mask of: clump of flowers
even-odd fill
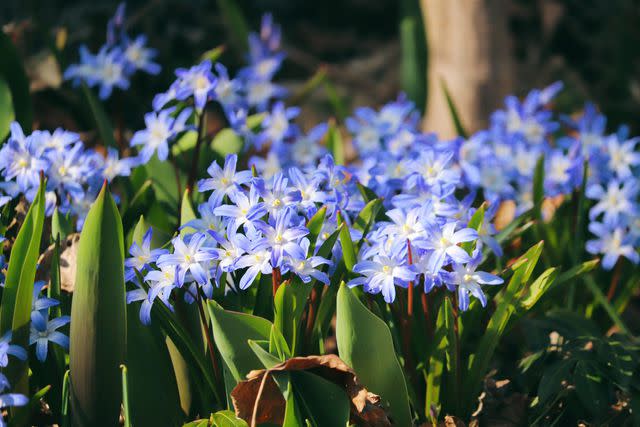
[[[71,80],[76,84],[85,83],[88,87],[99,87],[99,98],[104,99],[109,98],[115,88],[125,90],[129,88],[131,78],[136,72],[141,71],[154,75],[158,74],[161,69],[160,65],[154,62],[157,50],[147,47],[146,35],[139,35],[133,38],[128,36],[125,27],[125,3],[121,3],[118,7],[116,13],[108,23],[106,42],[95,55],[84,45],[80,47],[80,63],[69,66],[63,75],[66,80]]]
[[[83,219],[104,180],[112,181],[116,176],[128,176],[135,164],[133,159],[120,159],[117,150],[109,147],[106,157],[94,150],[85,148],[77,133],[57,129],[53,132],[37,130],[26,136],[18,123],[11,123],[11,133],[6,144],[0,148],[0,176],[3,180],[0,184],[0,206],[23,194],[28,202],[32,202],[40,185],[40,173],[47,179],[46,196],[47,203],[46,210],[47,216],[51,215],[56,206],[63,214],[69,213],[78,218],[77,227],[81,229]]]

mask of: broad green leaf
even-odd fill
[[[15,119],[11,91],[7,83],[0,74],[0,146],[9,133],[10,125]]]
[[[111,426],[118,422],[122,395],[120,365],[124,363],[126,347],[126,330],[127,326],[124,277],[124,248],[122,224],[117,207],[105,183],[96,200],[87,215],[80,238],[77,259],[76,284],[72,305],[72,318],[76,322],[71,322],[70,337],[71,416],[73,425]]]
[[[336,315],[337,321],[336,334],[339,356],[345,363],[353,368],[362,384],[369,390],[373,391],[389,404],[389,412],[395,424],[399,426],[412,426],[412,419],[409,406],[407,387],[402,369],[396,355],[390,330],[386,324],[364,306],[343,282],[338,290]]]
[[[208,306],[211,319],[212,331],[216,346],[236,382],[243,380],[250,371],[261,366],[261,362],[249,347],[248,340],[269,340],[272,325],[268,320],[247,314],[229,311],[225,310],[214,301],[209,301]]]
[[[317,375],[304,371],[293,371],[289,373],[290,379],[296,402],[302,413],[304,418],[308,419],[314,427],[334,426],[339,427],[348,425],[350,408],[346,393],[339,387],[335,384]]]
[[[299,346],[300,334],[300,321],[309,296],[312,289],[311,284],[306,284],[296,277],[292,281],[283,283],[278,289],[274,298],[274,325],[282,334],[292,351],[292,355],[296,355]]]
[[[441,79],[440,82],[451,116],[455,129],[458,135],[466,139],[469,136],[462,122],[458,111],[454,101],[449,91],[444,79]]]
[[[265,369],[269,369],[278,364],[284,361],[275,356],[264,347],[269,347],[269,342],[265,341],[260,341],[248,340],[249,346],[254,353],[260,361],[262,365]]]
[[[29,348],[29,339],[34,282],[45,217],[45,195],[46,181],[42,181],[37,194],[29,209],[11,250],[0,309],[0,334],[4,335],[7,331],[12,331],[12,344],[18,345],[25,349]],[[14,391],[23,394],[28,394],[28,361],[22,361],[15,358],[10,361],[6,374]]]
[[[226,410],[216,412],[212,415],[213,425],[217,427],[248,427],[247,423],[244,420],[237,418],[234,412]]]
[[[444,323],[440,326],[444,328],[447,338],[447,343],[445,351],[446,357],[447,379],[448,377],[446,400],[451,409],[454,413],[458,413],[458,406],[459,400],[456,396],[460,394],[460,382],[462,374],[460,371],[461,367],[459,343],[459,339],[456,333],[456,319],[451,299],[446,295],[442,302],[443,317]]]
[[[153,322],[149,325],[143,325],[139,319],[139,304],[128,304],[127,309],[127,353],[126,357],[128,370],[129,391],[129,401],[131,408],[131,422],[134,426],[157,425],[178,425],[184,418],[180,405],[180,397],[172,363],[163,335],[160,331],[158,322]]]
[[[162,208],[160,214],[170,218],[168,222],[175,225],[179,213],[178,209],[182,196],[181,190],[186,187],[186,177],[169,162],[161,162],[155,154],[145,166],[149,178],[151,179],[156,198]],[[154,225],[160,225],[152,221],[151,214],[149,211],[146,218]]]
[[[25,134],[31,133],[32,125],[32,103],[29,85],[29,81],[19,55],[9,36],[0,30],[0,77],[10,89],[14,114],[16,119],[21,126]]]
[[[291,382],[289,382],[288,388],[285,399],[286,403],[285,409],[285,413],[283,423],[283,427],[305,427],[306,425],[302,414],[299,408],[293,391]]]
[[[87,85],[84,82],[81,87],[86,103],[90,110],[101,140],[104,146],[118,148],[115,140],[113,127],[108,116],[104,110],[102,105],[95,95]]]
[[[610,402],[609,395],[609,386],[608,381],[597,368],[587,361],[579,360],[575,366],[573,374],[573,380],[575,387],[576,393],[584,408],[596,418],[600,417],[607,412],[610,404],[616,401]]]
[[[194,130],[186,132],[177,139],[175,143],[171,147],[171,155],[175,158],[179,157],[190,150],[194,149],[197,144],[198,132]]]
[[[569,359],[561,361],[546,369],[542,374],[538,388],[538,400],[540,405],[544,405],[561,391],[563,381],[567,381],[570,380],[570,373],[576,361]]]

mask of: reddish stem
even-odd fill
[[[274,298],[281,282],[281,274],[279,266],[272,269],[272,289]]]
[[[411,280],[408,287],[407,304],[407,314],[410,319],[413,314],[413,310],[414,284]],[[408,261],[408,265],[412,265],[413,263],[412,251],[411,244],[409,239],[407,239]]]
[[[621,276],[622,270],[622,258],[619,258],[616,264],[614,272],[612,278],[607,294],[607,301],[611,302],[615,294]]]
[[[205,330],[207,346],[208,348],[210,357],[216,380],[216,382],[220,382],[219,374],[219,370],[217,362],[215,355],[215,349],[214,345],[212,341],[212,334],[205,316],[204,310],[202,304],[202,299],[199,291],[197,291],[197,304],[202,325]]]

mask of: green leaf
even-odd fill
[[[60,213],[57,207],[54,210],[52,217],[51,232],[52,236],[54,240],[59,236],[60,240],[64,240],[67,236],[73,232],[71,222],[69,216]]]
[[[92,114],[96,128],[97,128],[101,140],[104,146],[118,148],[114,137],[114,130],[108,117],[101,104],[88,86],[84,83],[82,83],[82,91],[86,102]]]
[[[111,426],[117,423],[120,412],[121,396],[121,376],[118,367],[124,363],[126,346],[126,314],[124,272],[124,248],[122,224],[117,207],[105,183],[88,214],[80,237],[77,260],[76,283],[72,305],[72,318],[83,320],[71,323],[69,356],[71,383],[71,412],[73,425]]]
[[[343,122],[349,113],[347,106],[345,105],[345,101],[339,94],[332,82],[326,79],[324,83],[324,88],[330,103],[337,118],[339,122]]]
[[[352,227],[362,232],[364,237],[368,233],[376,218],[382,206],[382,199],[377,198],[367,203],[359,213],[355,220]]]
[[[402,2],[403,8],[403,16],[400,22],[400,37],[402,53],[401,62],[401,81],[403,90],[415,104],[419,111],[424,112],[427,94],[426,73],[426,59],[427,55],[426,42],[421,16],[417,1],[411,0]]]
[[[212,331],[216,346],[236,382],[243,380],[250,371],[259,367],[261,363],[248,344],[248,340],[269,340],[272,325],[268,320],[247,314],[229,311],[225,310],[214,301],[209,301],[208,306],[211,319]]]
[[[338,126],[335,122],[331,122],[327,134],[327,148],[333,156],[334,160],[337,165],[341,165],[345,164],[345,155],[344,144],[340,130]]]
[[[247,423],[243,420],[236,417],[235,413],[231,411],[227,410],[222,410],[224,411],[219,411],[213,414],[212,418],[213,420],[213,425],[217,427],[247,427]]]
[[[496,297],[496,309],[491,317],[475,354],[470,358],[469,367],[464,389],[467,397],[464,409],[465,414],[471,411],[482,383],[482,379],[486,373],[498,343],[505,331],[511,317],[516,311],[522,298],[523,291],[537,263],[543,248],[543,241],[528,250],[513,266],[514,273],[509,283]],[[529,302],[536,298],[534,296]]]
[[[9,36],[0,30],[0,76],[8,86],[11,92],[11,98],[13,102],[13,109],[16,119],[21,126],[25,134],[31,133],[32,125],[32,103],[29,85],[29,81],[19,55]]]
[[[217,62],[220,57],[224,53],[225,49],[224,45],[220,45],[203,53],[201,56],[201,61],[209,60],[213,63]]]
[[[458,135],[466,139],[468,136],[468,134],[464,127],[460,118],[459,113],[452,97],[449,91],[444,79],[441,79],[440,81],[443,92],[446,99],[447,105],[449,109],[454,126],[455,129]]]
[[[289,382],[287,391],[285,399],[286,400],[285,413],[283,423],[283,427],[305,427],[304,418],[299,408],[293,391],[291,382]]]
[[[127,304],[127,352],[126,356],[128,371],[129,391],[129,402],[131,406],[131,423],[135,426],[141,426],[178,425],[184,418],[180,405],[180,396],[172,363],[163,334],[159,331],[159,322],[153,322],[149,325],[143,325],[139,319],[139,304]]]
[[[223,158],[228,154],[233,154],[238,153],[241,151],[244,144],[243,140],[232,128],[224,128],[216,134],[211,143],[211,149]]]
[[[342,283],[338,292],[337,301],[336,317],[337,321],[336,334],[339,356],[345,363],[353,368],[362,384],[369,390],[373,391],[389,404],[389,411],[395,425],[402,426],[412,426],[412,419],[409,406],[407,387],[402,369],[396,355],[390,330],[386,324],[364,306],[346,285]]]
[[[296,402],[303,413],[303,417],[309,420],[313,426],[319,427],[330,426],[348,426],[350,408],[346,393],[339,387],[335,384],[317,375],[304,371],[293,371],[288,374],[290,374],[291,383]]]
[[[531,309],[548,289],[553,285],[558,273],[556,268],[549,268],[540,275],[531,285],[526,288],[519,301],[519,309],[523,311],[527,311]]]
[[[45,195],[46,181],[41,181],[39,189],[19,231],[11,251],[2,298],[0,309],[0,332],[3,336],[7,331],[12,331],[12,344],[20,346],[25,349],[29,348],[30,320],[32,305],[34,282],[45,217]],[[13,358],[7,369],[7,376],[15,391],[24,394],[28,394],[28,362]]]
[[[534,206],[533,210],[534,218],[541,222],[542,219],[542,205],[544,198],[544,182],[545,176],[544,166],[545,158],[542,154],[537,161],[534,172],[533,183],[533,198]]]
[[[260,341],[248,340],[249,346],[254,353],[258,358],[265,369],[269,369],[283,361],[264,348],[264,346],[269,346],[269,342],[265,341]]]
[[[315,244],[319,235],[321,231],[325,220],[327,208],[328,207],[324,206],[316,212],[309,220],[307,224],[307,229],[309,230],[309,234],[307,236],[310,242],[310,247],[309,252],[313,253],[315,248]]]
[[[10,129],[10,125],[15,119],[11,91],[8,85],[0,74],[0,146],[2,142],[9,133]]]
[[[357,262],[357,256],[353,242],[351,238],[350,231],[348,225],[344,221],[340,212],[338,212],[337,216],[337,220],[339,227],[340,231],[339,235],[342,248],[343,255],[343,259],[346,267],[348,271],[352,271],[353,267]]]
[[[574,279],[582,275],[591,271],[597,267],[599,263],[600,259],[595,259],[593,260],[587,261],[573,267],[568,270],[563,272],[559,275],[554,283],[554,288],[566,282]]]
[[[297,354],[300,338],[300,330],[299,326],[302,315],[312,288],[311,284],[305,284],[297,277],[289,283],[283,283],[278,289],[274,298],[274,326],[281,332],[292,351],[293,356]]]
[[[271,329],[270,337],[269,342],[269,350],[272,354],[276,354],[279,358],[279,359],[283,361],[293,356],[292,352],[284,337],[278,328],[274,324]]]
[[[586,361],[579,360],[575,365],[573,379],[577,395],[584,408],[595,417],[600,417],[607,412],[609,406],[608,389],[609,387],[602,375],[592,364]]]
[[[554,396],[558,395],[562,387],[562,383],[569,380],[571,371],[575,363],[575,360],[569,359],[558,362],[543,372],[538,388],[538,399],[540,405],[544,405],[551,400]]]
[[[451,320],[452,314],[450,309],[451,305],[443,300],[439,308],[436,320],[436,326],[433,339],[433,348],[429,360],[429,368],[426,374],[426,389],[425,412],[429,417],[434,411],[438,415],[441,399],[441,390],[445,364],[447,357],[447,350],[450,344],[449,337],[449,329],[451,326]],[[437,422],[437,417],[432,421]]]
[[[368,203],[372,201],[373,200],[378,199],[378,195],[371,189],[370,188],[365,186],[358,182],[357,181],[356,185],[358,189],[366,203]]]
[[[180,225],[182,227],[191,220],[196,219],[196,214],[192,205],[190,198],[190,193],[187,188],[184,192],[181,204]],[[195,230],[189,227],[184,227],[186,228],[181,228],[180,232],[181,236],[190,232],[194,232]]]
[[[222,14],[225,25],[230,38],[238,51],[243,53],[248,50],[248,45],[249,27],[240,7],[239,3],[234,0],[218,0],[218,6]]]
[[[476,211],[469,221],[468,227],[474,229],[480,233],[481,233],[481,228],[484,222],[485,209],[485,205],[483,203]],[[471,254],[474,246],[475,242],[471,241],[462,243],[461,247],[466,251]]]

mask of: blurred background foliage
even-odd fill
[[[539,87],[561,79],[568,86],[558,101],[565,111],[577,111],[586,99],[594,100],[609,118],[610,127],[628,122],[635,131],[640,130],[634,120],[640,109],[640,62],[640,2],[633,0],[499,0],[498,16],[491,16],[492,22],[505,21],[507,29],[499,49],[493,53],[513,63],[513,79],[488,95],[475,87],[451,88],[452,96],[490,97],[482,105],[493,109],[501,103],[503,95],[510,92],[522,94],[532,87]],[[230,2],[238,5],[250,26],[255,29],[263,12],[271,11],[283,27],[284,45],[289,57],[279,77],[293,93],[302,88],[311,75],[322,69],[346,103],[346,108],[362,105],[379,105],[395,97],[399,90],[406,89],[420,107],[425,106],[427,54],[424,43],[420,5],[429,14],[430,0],[330,0],[319,2],[306,2],[283,0],[239,0]],[[44,47],[57,43],[74,53],[78,43],[85,42],[94,50],[104,41],[104,25],[118,1],[54,0],[4,0],[0,5],[0,22],[20,48],[32,78],[38,75],[35,100],[36,118],[41,127],[79,128],[69,120],[82,120],[82,112],[73,117],[61,113],[55,105],[73,105],[63,94],[46,89],[61,84],[51,63],[47,61]],[[138,76],[125,98],[118,95],[111,100],[126,117],[125,123],[138,123],[147,110],[153,94],[166,88],[172,80],[175,68],[193,63],[202,52],[220,45],[227,47],[222,60],[232,68],[241,64],[242,54],[229,35],[238,28],[229,28],[220,9],[221,2],[213,0],[149,0],[127,2],[130,15],[128,25],[149,36],[149,45],[159,49],[163,73],[155,79]],[[306,99],[302,126],[322,120],[333,114],[326,91],[314,91]],[[448,13],[446,19],[437,20],[434,31],[459,28],[460,13]],[[476,127],[473,115],[486,118],[490,111],[466,111],[462,104],[460,113],[463,120]],[[487,29],[478,21],[476,42],[494,35],[492,23]],[[465,1],[442,2],[444,8],[458,8],[463,14]],[[455,80],[456,67],[448,68],[444,80]],[[428,87],[431,98],[441,96],[441,87]],[[453,41],[447,49],[468,48]]]

